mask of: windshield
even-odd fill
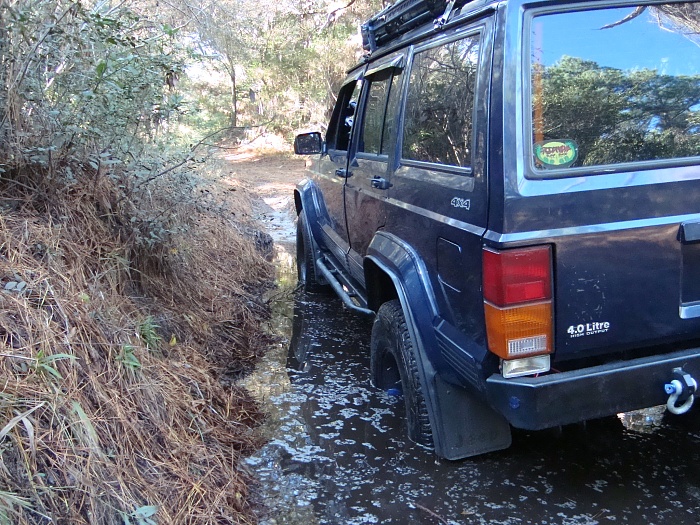
[[[564,174],[574,175],[577,168],[635,162],[663,161],[700,157],[700,5],[695,3],[674,3],[547,14],[534,17],[530,27],[530,87],[533,165],[542,175],[545,170],[566,170]]]

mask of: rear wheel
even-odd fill
[[[306,291],[314,292],[326,288],[319,283],[315,272],[314,257],[311,241],[306,232],[306,220],[303,213],[300,213],[297,220],[296,243],[296,258],[298,281]]]
[[[418,444],[429,447],[433,446],[432,432],[429,420],[427,407],[418,374],[417,364],[414,353],[414,345],[409,334],[402,308],[398,300],[392,300],[382,305],[379,309],[373,325],[371,341],[371,368],[373,380],[376,386],[390,393],[401,393],[405,403],[407,429],[409,438]]]

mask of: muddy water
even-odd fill
[[[294,294],[293,258],[283,249],[279,258],[280,282],[272,328],[284,341],[271,350],[256,374],[247,380],[248,387],[266,404],[271,415],[265,430],[271,441],[246,463],[259,479],[260,500],[269,509],[261,515],[261,524],[404,524],[592,524],[618,522],[636,524],[700,524],[700,414],[692,422],[667,418],[659,408],[544,432],[515,432],[511,449],[457,462],[442,461],[406,439],[401,417],[402,401],[377,390],[369,384],[369,333],[372,321],[349,312],[333,296]]]

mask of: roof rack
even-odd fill
[[[371,53],[378,48],[415,28],[432,20],[436,28],[442,27],[447,21],[453,9],[461,7],[470,0],[399,0],[394,4],[388,6],[377,14],[373,16],[365,23],[360,26],[363,40],[363,48]]]

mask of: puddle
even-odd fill
[[[260,514],[261,525],[448,524],[592,524],[616,522],[636,524],[699,523],[700,499],[700,420],[672,420],[656,409],[540,432],[515,431],[511,449],[457,462],[444,461],[406,440],[402,420],[402,401],[373,388],[369,383],[369,334],[372,321],[345,310],[334,296],[295,293],[294,245],[278,245],[279,284],[271,327],[282,341],[271,349],[255,373],[244,383],[271,413],[264,430],[270,442],[246,463],[258,478],[259,500],[267,509]]]

